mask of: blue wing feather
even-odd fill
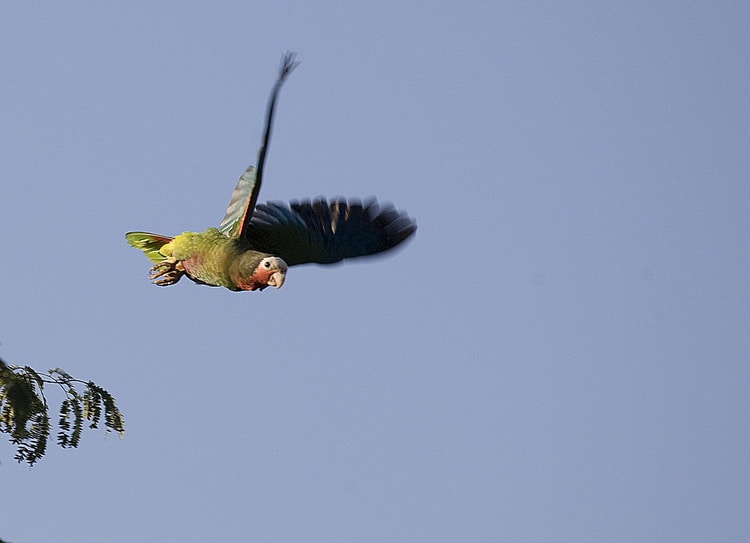
[[[417,225],[407,214],[396,211],[391,205],[380,205],[373,199],[363,204],[360,200],[337,198],[330,201],[321,198],[284,204],[277,202],[256,205],[261,185],[264,165],[269,143],[276,100],[283,82],[297,64],[293,52],[283,57],[279,75],[270,95],[263,138],[259,151],[257,169],[251,166],[241,176],[233,192],[225,215],[218,229],[228,237],[241,239],[256,250],[281,257],[290,265],[309,263],[332,264],[344,259],[377,254],[395,247],[415,233]]]
[[[257,169],[251,166],[241,176],[232,194],[228,208],[220,224],[219,229],[226,236],[232,238],[242,237],[243,232],[247,226],[255,208],[261,186],[266,154],[268,150],[276,100],[281,87],[286,78],[297,65],[294,53],[288,52],[282,59],[279,75],[271,93],[267,109],[265,129],[258,155]]]
[[[239,236],[242,225],[245,223],[248,211],[252,209],[251,204],[254,204],[257,199],[257,190],[253,190],[260,186],[256,182],[256,169],[251,165],[242,175],[239,179],[230,199],[225,215],[218,228],[225,235],[231,238],[235,238]]]
[[[293,202],[287,205],[276,201],[258,205],[253,216],[248,222],[242,238],[255,249],[281,257],[290,266],[308,263],[331,264],[345,259],[373,255],[394,248],[414,234],[417,228],[415,221],[404,213],[398,211],[390,205],[380,205],[373,199],[364,204],[356,199],[337,199],[331,200],[318,199]]]

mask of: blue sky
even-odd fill
[[[6,497],[0,516],[0,537],[17,543],[47,541],[746,541],[750,536],[749,263],[746,240],[750,229],[750,9],[744,3],[498,2],[352,4],[287,2],[269,8],[243,2],[104,5],[74,2],[62,6],[5,4],[0,19],[0,248],[1,358],[42,369],[58,366],[111,390],[126,415],[126,438],[89,431],[76,451],[53,448],[33,470],[14,462],[10,442],[0,442],[0,481]],[[146,259],[124,242],[129,229],[171,234],[218,225],[237,177],[256,159],[267,99],[283,51],[297,50],[301,64],[282,89],[261,199],[376,195],[417,217],[419,231],[404,249],[386,258],[331,267],[293,267],[282,290],[239,294],[184,282],[166,289],[148,284]]]

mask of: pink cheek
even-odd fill
[[[271,275],[274,271],[262,269],[260,270],[256,270],[254,274],[237,285],[244,290],[255,290],[259,288],[265,288]]]
[[[272,270],[263,269],[256,272],[253,277],[257,283],[267,284],[269,279],[273,272]]]

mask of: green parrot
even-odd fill
[[[294,53],[288,53],[283,57],[279,75],[271,93],[267,110],[265,129],[259,152],[257,168],[251,166],[242,174],[233,192],[225,215],[218,228],[209,228],[203,232],[188,232],[172,237],[143,232],[128,232],[125,239],[132,246],[143,251],[154,265],[150,270],[150,277],[155,285],[164,286],[175,284],[183,275],[199,284],[224,287],[233,291],[262,290],[269,286],[280,288],[284,283],[288,267],[307,263],[330,264],[349,258],[371,255],[391,249],[413,235],[417,228],[414,219],[388,205],[381,205],[374,199],[364,202],[354,199],[323,199],[292,201],[288,205],[277,202],[257,204],[277,96],[284,81],[297,64]]]

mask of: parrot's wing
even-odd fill
[[[405,214],[397,211],[390,205],[379,205],[374,199],[364,204],[357,200],[336,199],[329,202],[324,199],[311,201],[292,202],[288,205],[276,202],[258,205],[243,235],[255,249],[282,258],[289,266],[308,263],[332,264],[343,259],[376,254],[395,247],[413,234],[417,227],[415,221]]]
[[[261,185],[264,165],[271,133],[275,104],[280,89],[287,76],[298,64],[295,60],[295,53],[289,52],[283,56],[278,78],[271,92],[267,109],[265,129],[258,155],[257,169],[251,166],[242,174],[232,194],[226,213],[218,229],[228,237],[233,238],[240,237],[247,226],[256,204]]]
[[[260,183],[255,180],[260,178],[257,176],[255,167],[251,166],[241,175],[233,192],[225,215],[220,224],[219,229],[226,237],[234,238],[239,236],[243,225],[248,215],[254,207],[258,197]]]

